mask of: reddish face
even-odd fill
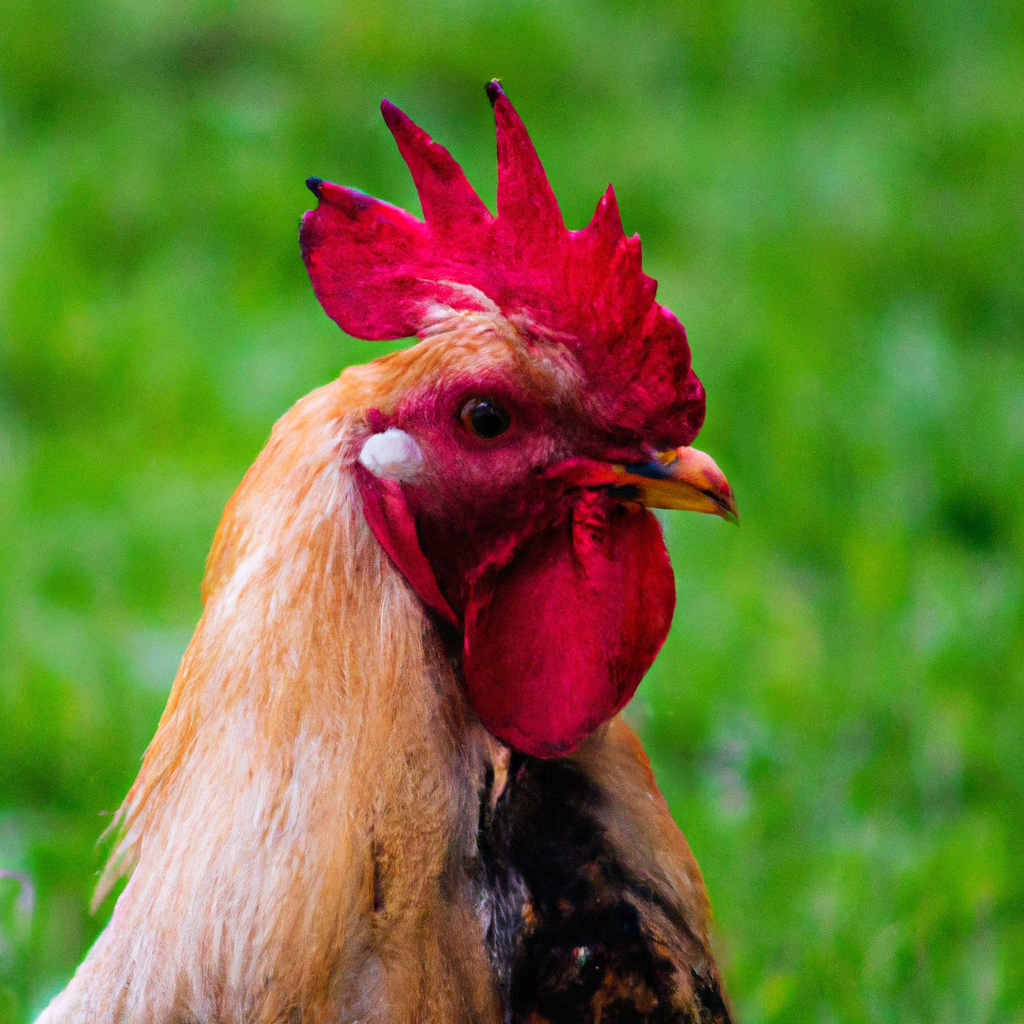
[[[500,317],[471,331],[457,330],[390,358],[410,364],[398,374],[407,382],[391,409],[370,414],[374,434],[393,427],[412,440],[421,457],[396,480],[380,479],[361,467],[359,478],[368,522],[422,598],[463,631],[463,674],[476,713],[492,732],[514,748],[540,757],[568,753],[629,700],[667,635],[674,606],[674,581],[659,525],[645,505],[650,493],[659,492],[658,504],[735,514],[728,486],[706,455],[661,462],[642,442],[600,426],[600,410],[590,408],[575,361],[558,346],[523,342]]]

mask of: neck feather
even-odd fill
[[[374,539],[361,514],[352,471],[366,427],[343,378],[300,401],[280,422],[226,509],[208,561],[202,618],[182,663],[157,732],[115,824],[121,834],[96,896],[101,900],[120,874],[132,874],[108,926],[64,996],[65,1009],[106,1009],[97,1019],[281,1020],[300,1005],[302,1020],[320,1020],[344,1011],[359,1017],[362,1002],[427,983],[408,972],[446,974],[443,964],[410,964],[382,955],[381,942],[408,944],[423,930],[472,932],[474,922],[431,922],[433,899],[421,889],[438,886],[454,849],[473,846],[475,834],[461,834],[459,822],[474,822],[476,725],[467,723],[466,702],[421,605]],[[110,978],[108,991],[95,982],[100,973]],[[453,949],[470,941],[449,935]]]

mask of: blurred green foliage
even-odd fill
[[[702,446],[726,469],[741,502],[742,531],[700,516],[666,516],[680,596],[673,634],[632,707],[674,811],[703,868],[716,909],[722,964],[743,1021],[1024,1021],[1024,8],[1011,0],[777,0],[670,3],[566,0],[334,3],[125,0],[4,0],[0,31],[0,870],[26,872],[36,887],[30,912],[15,880],[0,878],[0,1022],[26,1022],[68,978],[112,908],[87,912],[102,852],[93,844],[132,780],[198,613],[203,560],[223,505],[278,416],[299,396],[383,347],[344,338],[317,307],[298,256],[295,232],[313,173],[418,209],[411,181],[375,108],[386,93],[453,151],[484,197],[494,196],[493,130],[482,84],[500,75],[532,133],[571,227],[584,224],[607,181],[615,182],[627,230],[639,230],[662,297],[684,320],[710,400]]]

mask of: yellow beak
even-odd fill
[[[660,453],[651,462],[612,466],[617,486],[634,487],[638,490],[638,499],[650,507],[694,511],[715,514],[738,525],[738,512],[733,494],[725,476],[711,457],[701,451],[688,446]]]

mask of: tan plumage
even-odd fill
[[[353,472],[371,407],[386,411],[411,390],[483,363],[510,367],[561,402],[573,380],[553,362],[526,361],[516,332],[497,315],[461,314],[415,347],[346,373],[287,412],[229,503],[216,535],[203,584],[204,610],[141,770],[118,815],[120,838],[97,895],[101,897],[120,873],[132,872],[108,926],[69,985],[40,1018],[42,1023],[100,1021],[334,1022],[496,1022],[506,1019],[510,997],[487,936],[499,909],[481,845],[503,790],[514,790],[508,750],[479,725],[431,617],[376,541],[363,518]],[[626,724],[616,719],[593,736],[568,763],[601,796],[592,809],[606,856],[643,884],[632,893],[648,946],[669,962],[677,1019],[717,1019],[706,993],[722,989],[707,942],[708,905],[699,871],[656,786],[638,742]],[[588,1019],[601,1020],[601,1007],[626,995],[641,1011],[651,997],[613,974],[601,981]],[[517,905],[526,936],[536,924],[529,898]]]

